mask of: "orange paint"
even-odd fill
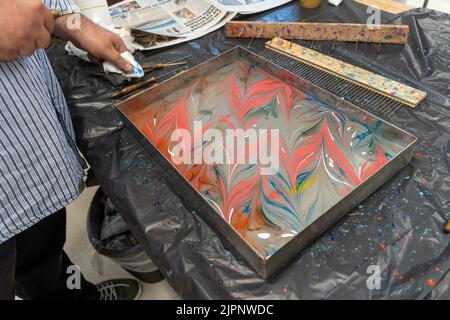
[[[243,61],[238,61],[220,68],[210,75],[198,76],[170,92],[164,97],[149,98],[130,109],[128,115],[135,125],[179,171],[195,190],[199,192],[262,256],[266,256],[290,240],[283,235],[300,232],[369,177],[373,175],[399,151],[365,124],[356,122],[337,111],[330,110],[326,105],[264,71]],[[236,155],[243,155],[246,161],[252,155],[258,155],[258,143],[239,144],[229,155],[230,163],[194,163],[195,151],[210,151],[210,143],[202,137],[208,129],[217,129],[225,136],[227,130],[243,129],[266,130],[271,133],[272,127],[280,131],[278,152],[280,167],[276,175],[263,176],[260,171],[261,164],[237,163]],[[179,129],[183,130],[176,142],[171,139],[173,133]],[[173,157],[175,146],[182,146],[183,153]],[[269,234],[270,238],[258,237],[259,234]],[[227,140],[220,148],[226,150]],[[175,164],[175,158],[183,162]],[[195,124],[201,120],[201,127]],[[187,163],[182,160],[187,155]],[[236,144],[237,138],[231,137]],[[379,248],[384,249],[384,243]]]

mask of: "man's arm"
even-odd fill
[[[70,0],[44,0],[44,4],[41,0],[0,0],[0,61],[11,61],[20,56],[28,56],[33,54],[36,49],[49,47],[52,33],[63,39],[71,41],[80,48],[88,52],[95,62],[107,61],[112,63],[122,70],[128,72],[134,68],[119,55],[128,49],[119,36],[97,25],[79,14],[64,16],[55,20],[50,9],[56,9],[62,11],[75,11],[79,8]],[[70,22],[75,18],[80,20],[78,24]]]
[[[126,72],[131,72],[134,68],[119,55],[128,50],[120,37],[113,33],[97,25],[88,19],[79,14],[73,15],[67,15],[56,19],[53,34],[61,39],[70,41],[79,48],[89,53],[90,57],[93,62],[100,63],[104,60],[110,62]],[[72,0],[44,0],[45,5],[50,9],[55,9],[62,12],[73,11],[79,11],[79,9]]]
[[[70,41],[79,48],[89,53],[90,58],[93,62],[100,63],[103,61],[108,61],[116,66],[126,72],[130,72],[134,69],[126,60],[122,58],[120,54],[128,50],[126,46],[120,37],[114,33],[107,30],[97,25],[82,15],[76,14],[74,15],[67,15],[56,19],[53,34],[61,39]],[[72,22],[77,19],[80,19],[76,24]]]

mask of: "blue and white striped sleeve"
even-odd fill
[[[54,9],[62,11],[79,11],[79,7],[71,0],[44,0],[44,4],[50,9]]]

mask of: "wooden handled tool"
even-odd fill
[[[111,98],[114,99],[122,97],[131,93],[147,85],[152,84],[153,84],[158,80],[170,74],[175,73],[180,70],[184,68],[185,67],[181,67],[158,77],[153,77],[123,88],[119,90],[112,94]]]
[[[72,14],[79,13],[79,11],[71,11],[73,10],[64,11],[53,9],[52,8],[51,12],[53,16],[54,19],[56,19],[60,17]]]
[[[144,72],[146,73],[162,69],[174,66],[185,65],[188,63],[185,61],[180,61],[182,62],[170,63],[165,63],[167,64],[162,63],[149,66],[144,66],[142,67]]]
[[[52,8],[51,12],[53,16],[54,19],[56,19],[60,17],[61,15],[61,11],[53,9]]]
[[[111,98],[116,99],[131,93],[135,91],[144,86],[155,83],[157,79],[156,77],[152,77],[150,78],[145,80],[134,84],[123,88],[119,90],[112,94]]]

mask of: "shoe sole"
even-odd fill
[[[140,300],[141,297],[143,292],[143,288],[142,284],[138,281],[138,285],[139,285],[138,291],[134,299],[132,300]]]

